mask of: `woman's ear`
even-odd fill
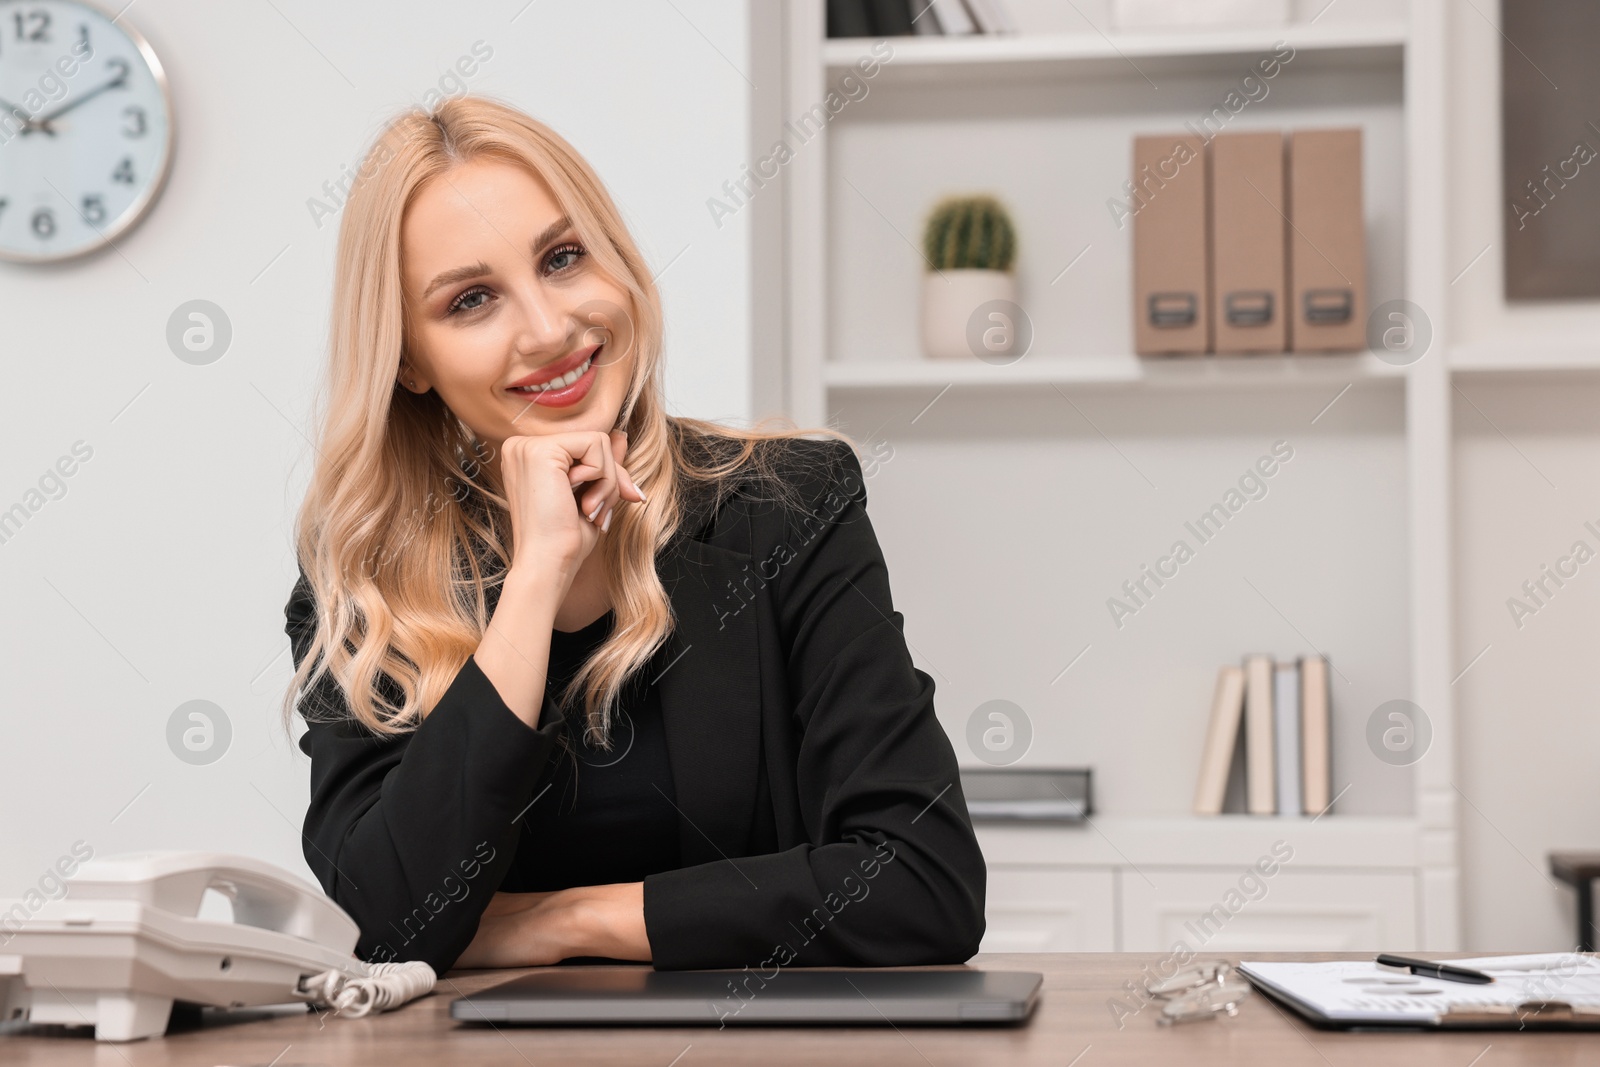
[[[402,362],[397,379],[401,385],[414,393],[421,395],[429,391],[431,387],[427,380],[407,362]]]

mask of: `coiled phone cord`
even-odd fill
[[[300,982],[300,992],[315,1001],[333,1007],[340,1014],[355,1018],[392,1009],[430,992],[436,984],[436,975],[430,964],[420,961],[355,964],[366,971],[365,977],[333,969],[305,979]]]

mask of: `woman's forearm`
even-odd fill
[[[555,617],[564,593],[559,576],[514,568],[507,572],[497,605],[481,643],[474,653],[474,660],[510,709],[531,728],[537,728],[544,700],[551,638]]]
[[[538,893],[497,893],[485,911],[473,940],[456,964],[465,968],[488,968],[542,966],[577,957],[596,957],[645,962],[652,958],[643,916],[643,882],[635,882]]]
[[[574,906],[576,912],[574,924],[578,950],[573,955],[603,957],[622,960],[651,961],[652,955],[645,926],[643,904],[643,881],[581,888],[565,891],[575,895]]]

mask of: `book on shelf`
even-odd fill
[[[1274,667],[1274,725],[1275,771],[1277,799],[1276,808],[1278,814],[1302,814],[1301,772],[1300,667],[1298,662],[1280,663]]]
[[[931,17],[935,19],[941,33],[952,36],[968,35],[980,32],[962,0],[911,0],[914,5],[930,4],[932,10],[920,19],[919,23]]]
[[[1330,805],[1331,702],[1327,660],[1320,655],[1304,656],[1292,661],[1276,662],[1268,655],[1250,655],[1239,665],[1225,665],[1218,671],[1192,808],[1197,815],[1216,815],[1228,811],[1246,811],[1251,814],[1321,815]]]
[[[1300,661],[1303,806],[1306,814],[1321,815],[1331,804],[1331,772],[1330,693],[1328,663],[1324,656],[1303,656]]]
[[[866,0],[826,0],[826,35],[830,38],[870,37],[875,35],[868,11]]]
[[[1273,659],[1265,655],[1252,655],[1245,659],[1245,699],[1246,769],[1248,786],[1247,807],[1250,814],[1274,814],[1276,810],[1276,793],[1273,692]]]
[[[885,37],[913,35],[916,31],[912,19],[911,5],[915,0],[866,0],[868,15],[876,37]]]
[[[1017,33],[1018,27],[1004,0],[826,0],[826,34],[829,38],[951,35],[956,36],[983,33]]]
[[[980,32],[987,34],[1013,34],[1018,32],[1019,28],[1004,0],[965,0],[966,6]]]
[[[1218,673],[1193,809],[1196,814],[1215,815],[1222,811],[1243,708],[1244,672],[1239,666],[1225,664]]]

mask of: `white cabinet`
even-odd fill
[[[1404,951],[1425,948],[1419,883],[1421,839],[1417,822],[1408,819],[1219,817],[1125,818],[1096,816],[1092,826],[1034,826],[980,823],[975,828],[988,865],[985,952],[1074,951],[1169,951],[1180,940],[1193,952],[1229,955],[1274,951]]]
[[[1280,951],[1403,951],[1417,947],[1416,886],[1413,874],[1279,869],[1272,878],[1236,869],[1185,870],[1144,868],[1148,880],[1135,874],[1122,878],[1121,949],[1125,951],[1168,951],[1180,941],[1191,951],[1229,954]]]
[[[1057,868],[999,865],[989,867],[985,933],[980,950],[986,952],[1069,952],[1114,951],[1116,947],[1115,877],[1111,870],[1066,870]]]

